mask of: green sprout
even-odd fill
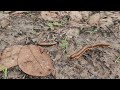
[[[52,21],[54,22],[48,22],[47,25],[51,30],[55,29],[53,28],[56,27],[62,26],[62,23],[57,21]]]
[[[1,65],[0,66],[0,71],[2,71],[5,79],[7,79],[7,68]]]
[[[60,41],[62,42],[58,45],[64,50],[64,51],[65,53],[68,45],[68,43],[66,39],[64,39]]]
[[[53,25],[56,26],[61,26],[63,25],[59,22],[53,22]]]
[[[54,27],[60,27],[66,24],[68,20],[68,18],[70,17],[66,16],[64,17],[59,21],[49,21],[47,24],[47,26],[51,27],[50,28],[50,29],[54,29]]]
[[[120,63],[120,56],[118,56],[116,60],[115,61],[115,62]]]
[[[52,23],[51,22],[47,23],[47,24],[50,29],[54,29],[54,27]]]

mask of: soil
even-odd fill
[[[42,77],[44,76],[39,77],[31,76],[25,73],[17,66],[8,69],[7,72],[7,79],[119,79],[120,77],[120,57],[120,44],[120,12],[118,11],[63,11],[19,11],[21,12],[16,11],[12,12],[13,11],[1,11],[0,14],[0,52],[2,53],[5,48],[10,46],[17,45],[30,45],[28,44],[39,45],[44,41],[50,43],[57,42],[57,45],[47,46],[42,45],[42,47],[46,49],[48,51],[53,63],[55,69],[55,73],[47,76]],[[83,46],[92,44],[96,43],[100,43],[98,42],[104,42],[108,43],[112,47],[108,48],[95,48],[85,53],[82,57],[77,60],[69,60],[68,57],[75,52],[81,49]],[[1,70],[0,75],[0,79],[5,79],[4,74]]]

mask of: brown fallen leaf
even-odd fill
[[[76,52],[70,56],[70,59],[78,59],[83,55],[84,55],[85,52],[97,47],[106,47],[111,46],[109,44],[105,44],[99,43],[101,44],[88,45],[85,46],[77,52]]]
[[[13,67],[14,66],[19,65],[19,66],[23,72],[25,72],[27,74],[34,76],[46,76],[52,73],[54,69],[53,64],[52,66],[52,61],[48,54],[46,53],[42,47],[34,45],[26,45],[24,46],[20,45],[16,45],[5,49],[4,52],[3,52],[1,57],[0,64],[1,65],[5,66],[7,68]]]
[[[4,50],[1,56],[0,65],[1,65],[7,68],[13,67],[17,65],[17,61],[19,52],[20,50],[23,46],[21,45],[14,45],[16,46],[9,47]]]
[[[22,47],[21,51],[20,52],[18,60],[18,64],[22,71],[30,75],[35,76],[46,76],[50,74],[51,72],[52,74],[53,68],[54,70],[51,59],[50,58],[48,54],[47,56],[47,54],[42,47],[33,45],[28,45],[30,46],[26,46]]]

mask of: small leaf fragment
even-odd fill
[[[17,61],[20,50],[23,46],[21,45],[16,45],[14,46],[13,46],[6,48],[3,52],[1,56],[0,65],[5,66],[3,67],[9,68],[13,67],[17,65]]]

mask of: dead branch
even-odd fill
[[[56,43],[58,42],[48,43],[43,42],[42,44],[42,42],[37,45],[44,46],[50,46],[58,44]]]

